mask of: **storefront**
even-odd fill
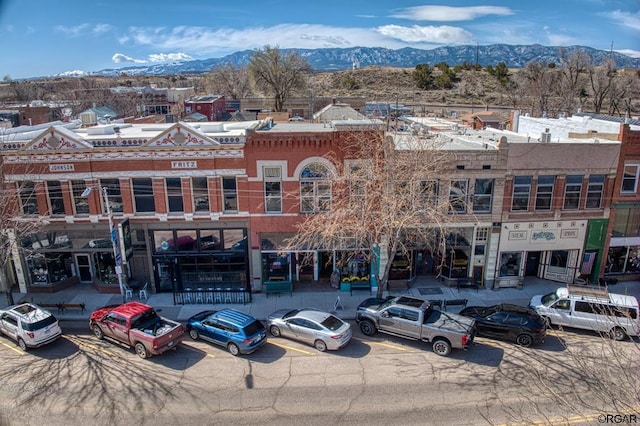
[[[171,292],[175,293],[192,292],[210,292],[223,290],[250,293],[248,252],[246,228],[226,228],[224,229],[193,229],[149,230],[150,240],[153,250],[152,257],[153,269],[155,274],[156,292]]]
[[[522,287],[524,280],[524,275],[534,275],[538,277],[560,282],[571,283],[580,275],[580,261],[586,233],[587,221],[556,221],[554,222],[525,222],[503,223],[500,237],[499,250],[495,275],[494,288],[505,287]]]

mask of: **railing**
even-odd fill
[[[174,292],[174,305],[201,304],[244,304],[252,302],[252,298],[251,291],[243,288],[198,288],[192,289],[186,288],[182,291]]]

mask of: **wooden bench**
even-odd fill
[[[350,292],[351,296],[353,294],[353,290],[367,290],[371,295],[371,283],[368,279],[367,281],[352,281],[350,284]]]
[[[459,293],[461,288],[472,288],[476,290],[477,293],[479,289],[478,283],[473,282],[470,278],[466,277],[468,278],[458,278],[456,284],[456,286]]]
[[[461,310],[465,308],[469,300],[465,299],[452,299],[450,300],[445,300],[444,303],[444,308],[445,312],[447,310],[447,306],[461,306]]]
[[[271,294],[277,294],[289,292],[292,297],[292,281],[265,281],[263,284],[264,291],[267,297]]]
[[[63,303],[49,304],[44,303],[37,305],[46,308],[57,308],[58,314],[64,313],[66,309],[80,309],[81,313],[84,313],[86,306],[84,303],[67,303],[61,302]]]

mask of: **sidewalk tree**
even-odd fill
[[[333,251],[339,256],[336,260],[338,266],[357,255],[364,256],[376,273],[379,296],[386,289],[393,260],[397,253],[409,258],[413,249],[429,250],[433,253],[443,253],[445,225],[455,221],[456,215],[450,214],[449,189],[447,184],[438,194],[438,182],[447,182],[447,175],[453,168],[454,156],[448,151],[441,149],[444,142],[437,138],[421,138],[418,131],[385,135],[383,130],[373,126],[367,129],[353,129],[340,132],[339,152],[331,152],[324,157],[335,166],[337,173],[322,184],[323,194],[305,191],[305,181],[301,182],[302,200],[324,195],[323,203],[317,203],[316,209],[299,224],[293,237],[289,239],[285,250],[322,250]],[[452,202],[464,203],[462,197]]]
[[[44,220],[35,214],[36,210],[28,210],[34,214],[27,218],[23,215],[23,205],[35,206],[36,200],[35,187],[26,182],[9,182],[5,181],[4,165],[5,157],[0,155],[0,291],[5,294],[8,306],[14,303],[11,289],[10,272],[12,265],[11,260],[13,256],[19,249],[18,245],[21,238],[34,233],[43,226]]]
[[[255,50],[251,56],[248,68],[249,74],[256,88],[266,93],[273,95],[274,99],[274,108],[277,113],[283,111],[284,104],[294,90],[303,88],[306,84],[305,75],[310,71],[310,67],[306,59],[294,51],[283,52],[277,47],[272,47],[268,45],[261,49]]]

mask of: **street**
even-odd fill
[[[436,356],[428,343],[414,342],[381,334],[366,339],[354,324],[354,339],[340,352],[319,353],[312,347],[290,340],[270,337],[267,345],[252,355],[234,357],[222,348],[188,338],[174,351],[146,360],[138,358],[133,351],[108,341],[98,341],[83,328],[67,326],[63,337],[50,345],[24,353],[10,340],[0,337],[0,400],[1,424],[40,425],[94,424],[99,425],[151,424],[155,425],[298,424],[404,424],[463,425],[496,424],[598,424],[597,414],[620,414],[620,408],[612,409],[601,387],[613,383],[622,383],[638,376],[638,342],[612,342],[590,333],[550,331],[543,345],[525,349],[510,343],[478,338],[470,351],[455,351],[447,358]],[[607,364],[623,364],[627,358],[630,362],[622,369],[605,372]],[[591,367],[604,383],[594,383]],[[628,377],[615,377],[630,368]]]

